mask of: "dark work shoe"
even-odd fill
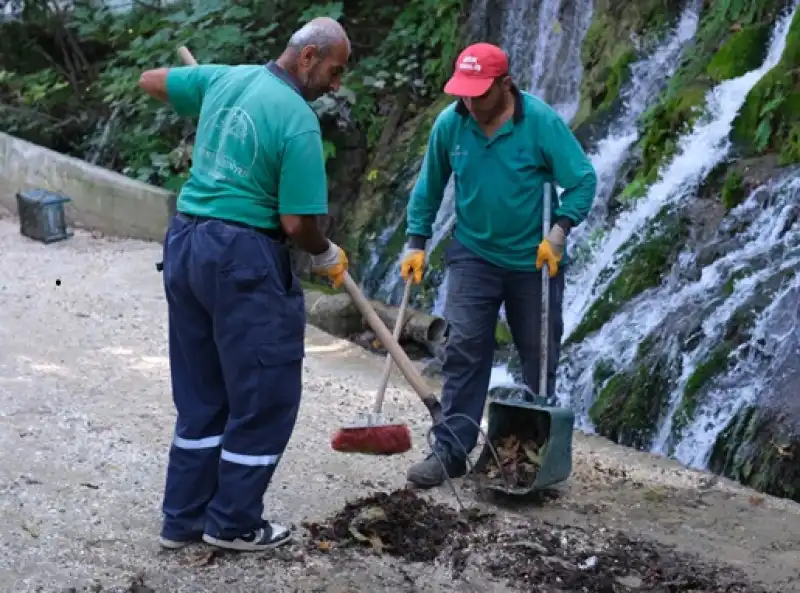
[[[261,551],[275,548],[292,540],[292,534],[290,529],[279,524],[266,522],[264,526],[252,532],[231,539],[214,537],[207,534],[203,534],[203,540],[207,543],[227,550],[244,551]]]
[[[450,478],[458,478],[466,475],[466,463],[463,461],[455,460],[445,454],[441,455],[445,467],[444,468],[435,455],[431,453],[426,459],[411,466],[407,473],[407,480],[418,487],[425,488],[435,487],[441,484],[445,481],[445,468]]]

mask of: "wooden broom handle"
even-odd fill
[[[182,62],[186,65],[194,66],[199,65],[188,48],[184,46],[180,46],[177,51],[178,54]]]
[[[345,272],[343,287],[353,301],[356,307],[376,334],[381,343],[385,346],[395,363],[426,406],[436,422],[441,421],[441,407],[435,395],[431,390],[397,341],[353,280],[349,272]]]

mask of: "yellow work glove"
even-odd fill
[[[418,284],[421,283],[425,264],[425,251],[422,249],[415,249],[407,248],[404,253],[401,263],[401,275],[405,281],[408,281],[409,275],[413,273],[414,283]]]
[[[329,247],[327,251],[317,255],[312,255],[312,273],[329,278],[332,282],[333,288],[338,288],[343,283],[345,274],[349,265],[348,259],[343,249],[329,240]]]
[[[550,277],[554,277],[558,272],[558,266],[563,256],[565,241],[565,233],[562,227],[555,223],[551,229],[550,233],[543,239],[538,248],[536,262],[536,269],[541,270],[544,264],[547,263]]]

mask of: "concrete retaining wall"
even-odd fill
[[[175,209],[175,194],[163,189],[136,181],[124,176],[0,132],[0,204],[17,213],[16,193],[37,186],[62,194],[73,200],[67,209],[69,225],[97,230],[109,235],[146,240],[161,241],[170,215]]]

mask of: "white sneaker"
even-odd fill
[[[256,551],[272,549],[289,542],[292,538],[292,534],[289,528],[278,524],[266,522],[264,526],[252,532],[237,537],[232,539],[225,539],[203,534],[203,541],[207,543],[227,550],[244,551]]]

